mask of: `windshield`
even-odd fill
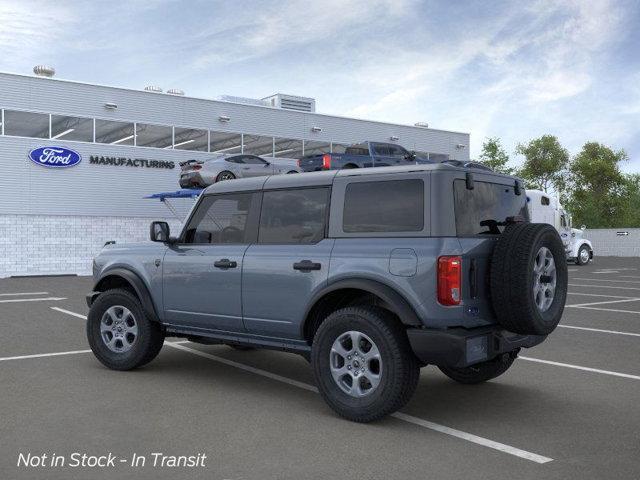
[[[454,191],[456,230],[458,236],[470,236],[482,234],[500,234],[504,229],[504,223],[508,217],[521,216],[528,222],[529,218],[524,192],[520,195],[515,195],[513,186],[484,182],[475,181],[473,190],[467,189],[465,180],[458,179],[454,181]]]

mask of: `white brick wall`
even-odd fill
[[[148,241],[149,225],[152,220],[166,220],[170,225],[173,233],[178,232],[182,224],[174,218],[106,217],[71,216],[15,215],[0,215],[0,278],[17,275],[70,274],[89,275],[92,269],[92,259],[100,250],[106,241],[114,240],[118,243]]]
[[[640,228],[620,228],[616,229],[586,229],[584,237],[592,242],[595,256],[640,257]],[[619,235],[619,233],[628,232],[628,235]]]

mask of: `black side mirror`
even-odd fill
[[[150,240],[154,242],[168,242],[170,238],[170,228],[167,222],[161,221],[153,221],[150,226]]]

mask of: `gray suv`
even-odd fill
[[[87,325],[88,341],[97,358],[110,369],[127,370],[147,364],[159,353],[165,337],[181,337],[204,344],[223,343],[239,349],[268,348],[298,353],[310,360],[319,390],[331,409],[352,421],[373,421],[402,407],[415,391],[421,367],[432,363],[453,380],[470,385],[500,376],[514,363],[520,349],[538,345],[558,326],[567,295],[567,267],[562,241],[551,225],[529,223],[525,191],[519,179],[492,172],[446,164],[435,164],[334,171],[254,178],[217,183],[207,188],[197,201],[178,236],[171,236],[166,222],[151,223],[151,243],[106,246],[94,261],[95,286],[86,299],[90,309]]]

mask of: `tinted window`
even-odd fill
[[[329,189],[325,188],[270,191],[264,193],[260,220],[259,243],[282,243],[307,244],[316,243],[324,237],[326,214],[329,196]]]
[[[249,216],[249,212],[254,194],[250,193],[230,194],[210,196],[203,199],[190,221],[185,236],[185,243],[204,244],[218,244],[241,243],[247,242],[247,224]]]
[[[51,122],[51,138],[55,139],[72,140],[74,141],[93,142],[93,119],[89,118],[84,118],[65,116],[52,115]]]
[[[388,147],[390,155],[396,157],[404,158],[408,153],[405,149],[399,146],[393,145],[389,145]]]
[[[365,232],[410,232],[424,230],[424,182],[419,179],[351,183],[346,187],[343,221],[343,230],[348,233]]]
[[[528,214],[524,194],[519,196],[514,194],[514,187],[510,186],[476,181],[473,190],[467,190],[465,180],[460,179],[454,181],[454,190],[456,229],[459,236],[483,234],[499,234],[504,228],[502,224],[506,221],[507,217],[519,215],[528,220]]]
[[[548,197],[542,196],[541,199],[541,204],[547,206],[545,205],[550,205],[550,199]]]
[[[226,158],[226,160],[227,162],[236,163],[240,164],[245,163],[244,158],[246,157],[240,156],[234,156],[236,157],[232,157]]]
[[[130,123],[115,121],[95,119],[95,141],[98,143],[128,145],[134,145],[134,124]]]
[[[375,144],[374,147],[375,153],[380,156],[387,156],[390,154],[388,146],[379,144]]]
[[[266,161],[256,156],[244,156],[243,159],[243,163],[250,164],[266,165]]]

